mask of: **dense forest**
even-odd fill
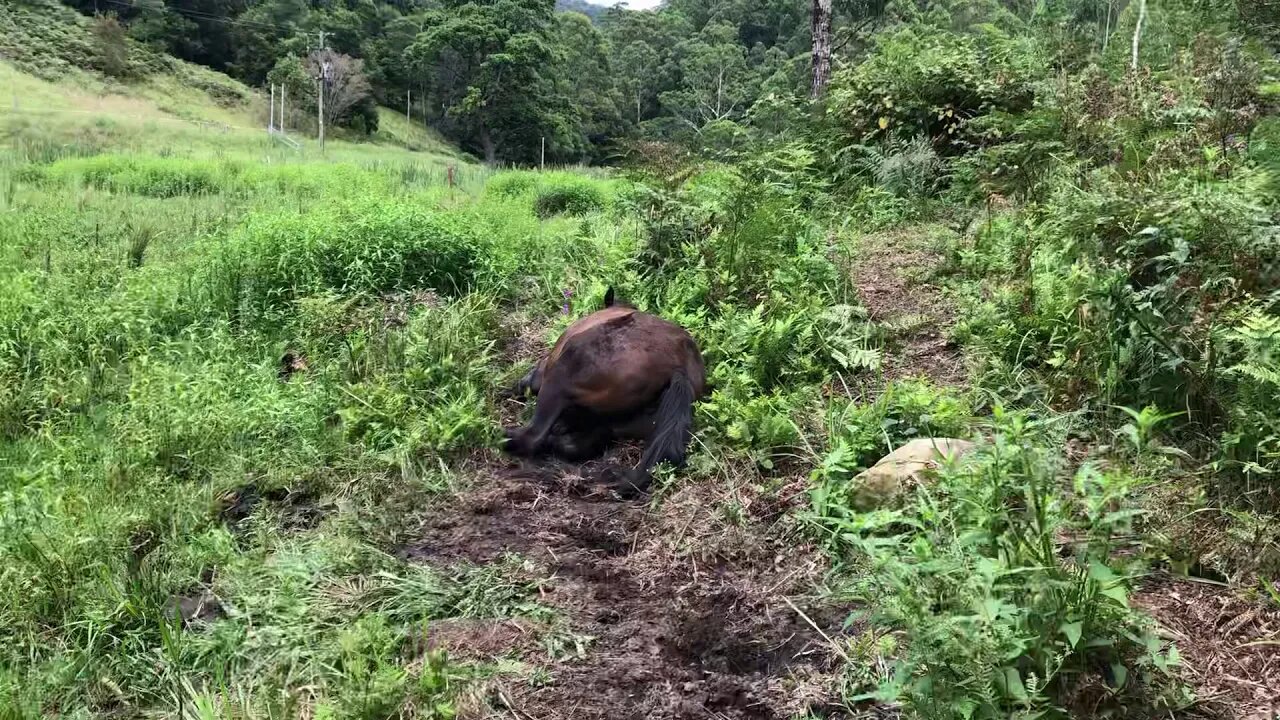
[[[1112,76],[1134,65],[1159,73],[1191,60],[1200,71],[1212,51],[1250,57],[1261,51],[1256,42],[1276,38],[1275,4],[1232,0],[1194,0],[1142,3],[1125,0],[1078,0],[957,2],[953,0],[668,0],[658,11],[600,10],[593,19],[555,8],[584,9],[550,0],[312,0],[66,0],[85,12],[115,15],[133,38],[178,57],[226,72],[250,84],[289,83],[299,99],[312,93],[305,63],[322,45],[357,61],[367,89],[340,121],[359,126],[374,119],[371,102],[412,111],[465,147],[493,161],[528,163],[537,159],[545,137],[547,160],[557,163],[613,158],[637,138],[674,141],[697,150],[733,151],[753,137],[793,134],[808,124],[816,27],[822,56],[834,69],[828,132],[836,132],[833,151],[876,134],[907,139],[919,132],[943,140],[947,154],[981,140],[970,122],[977,116],[1035,106],[1049,78],[1094,64]],[[870,89],[879,72],[902,91],[916,92],[904,105],[878,107]],[[1214,49],[1202,44],[1191,59],[1176,50],[1178,42],[1197,33],[1221,40]],[[1248,36],[1255,44],[1228,40]]]

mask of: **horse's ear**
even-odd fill
[[[604,299],[604,307],[608,308],[614,306],[615,302],[615,293],[614,289],[611,285],[607,290]]]

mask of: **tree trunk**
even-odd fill
[[[1136,72],[1138,68],[1139,60],[1139,52],[1141,36],[1146,18],[1147,14],[1147,0],[1140,0],[1139,15],[1135,27],[1132,43],[1132,48],[1131,69]]]
[[[813,71],[810,98],[817,101],[824,95],[830,74],[832,50],[831,45],[832,0],[812,0],[812,61]]]
[[[480,127],[480,140],[484,154],[486,163],[492,166],[496,161],[496,145],[487,126],[483,124]]]

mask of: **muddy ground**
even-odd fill
[[[512,552],[535,564],[550,580],[543,584],[541,602],[560,611],[575,635],[590,638],[583,657],[551,660],[532,632],[506,621],[451,623],[437,629],[435,642],[458,656],[515,654],[549,675],[541,684],[513,678],[492,689],[499,715],[520,718],[613,719],[790,718],[807,712],[826,717],[851,717],[834,704],[840,666],[836,645],[848,631],[841,628],[850,610],[823,603],[812,594],[825,568],[815,549],[806,545],[784,512],[800,500],[799,487],[780,488],[766,497],[748,484],[685,484],[659,501],[626,500],[600,488],[590,479],[608,462],[634,461],[635,447],[623,447],[600,462],[585,465],[480,461],[472,469],[476,486],[428,518],[420,540],[403,549],[406,556],[428,564],[490,563]],[[728,504],[741,509],[741,515],[725,515]]]

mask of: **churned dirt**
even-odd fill
[[[1269,609],[1261,599],[1245,600],[1236,590],[1219,584],[1164,576],[1153,577],[1132,599],[1133,604],[1156,619],[1166,637],[1174,642],[1182,658],[1181,672],[1185,681],[1197,690],[1196,711],[1203,716],[1244,720],[1273,720],[1280,715],[1280,611]]]
[[[550,679],[536,683],[520,678],[501,681],[486,712],[518,718],[613,719],[788,718],[807,711],[837,718],[838,653],[848,609],[834,608],[808,595],[825,569],[816,550],[797,541],[799,535],[784,521],[786,511],[803,497],[795,485],[765,495],[746,482],[688,483],[657,499],[623,500],[590,481],[608,463],[634,460],[635,447],[622,447],[601,461],[585,464],[504,462],[496,457],[474,464],[474,486],[427,518],[419,540],[402,549],[407,558],[431,564],[489,563],[513,552],[545,570],[541,602],[560,611],[575,634],[591,638],[582,657],[556,661],[530,647],[528,627],[506,621],[449,621],[427,631],[454,655],[492,657],[511,650],[547,673]]]
[[[872,320],[889,328],[892,334],[890,345],[884,353],[883,372],[885,381],[924,376],[939,385],[959,385],[964,383],[966,375],[963,355],[948,335],[956,320],[955,304],[932,279],[935,269],[942,264],[943,258],[929,228],[907,227],[868,235],[862,238],[851,272],[861,300]]]

